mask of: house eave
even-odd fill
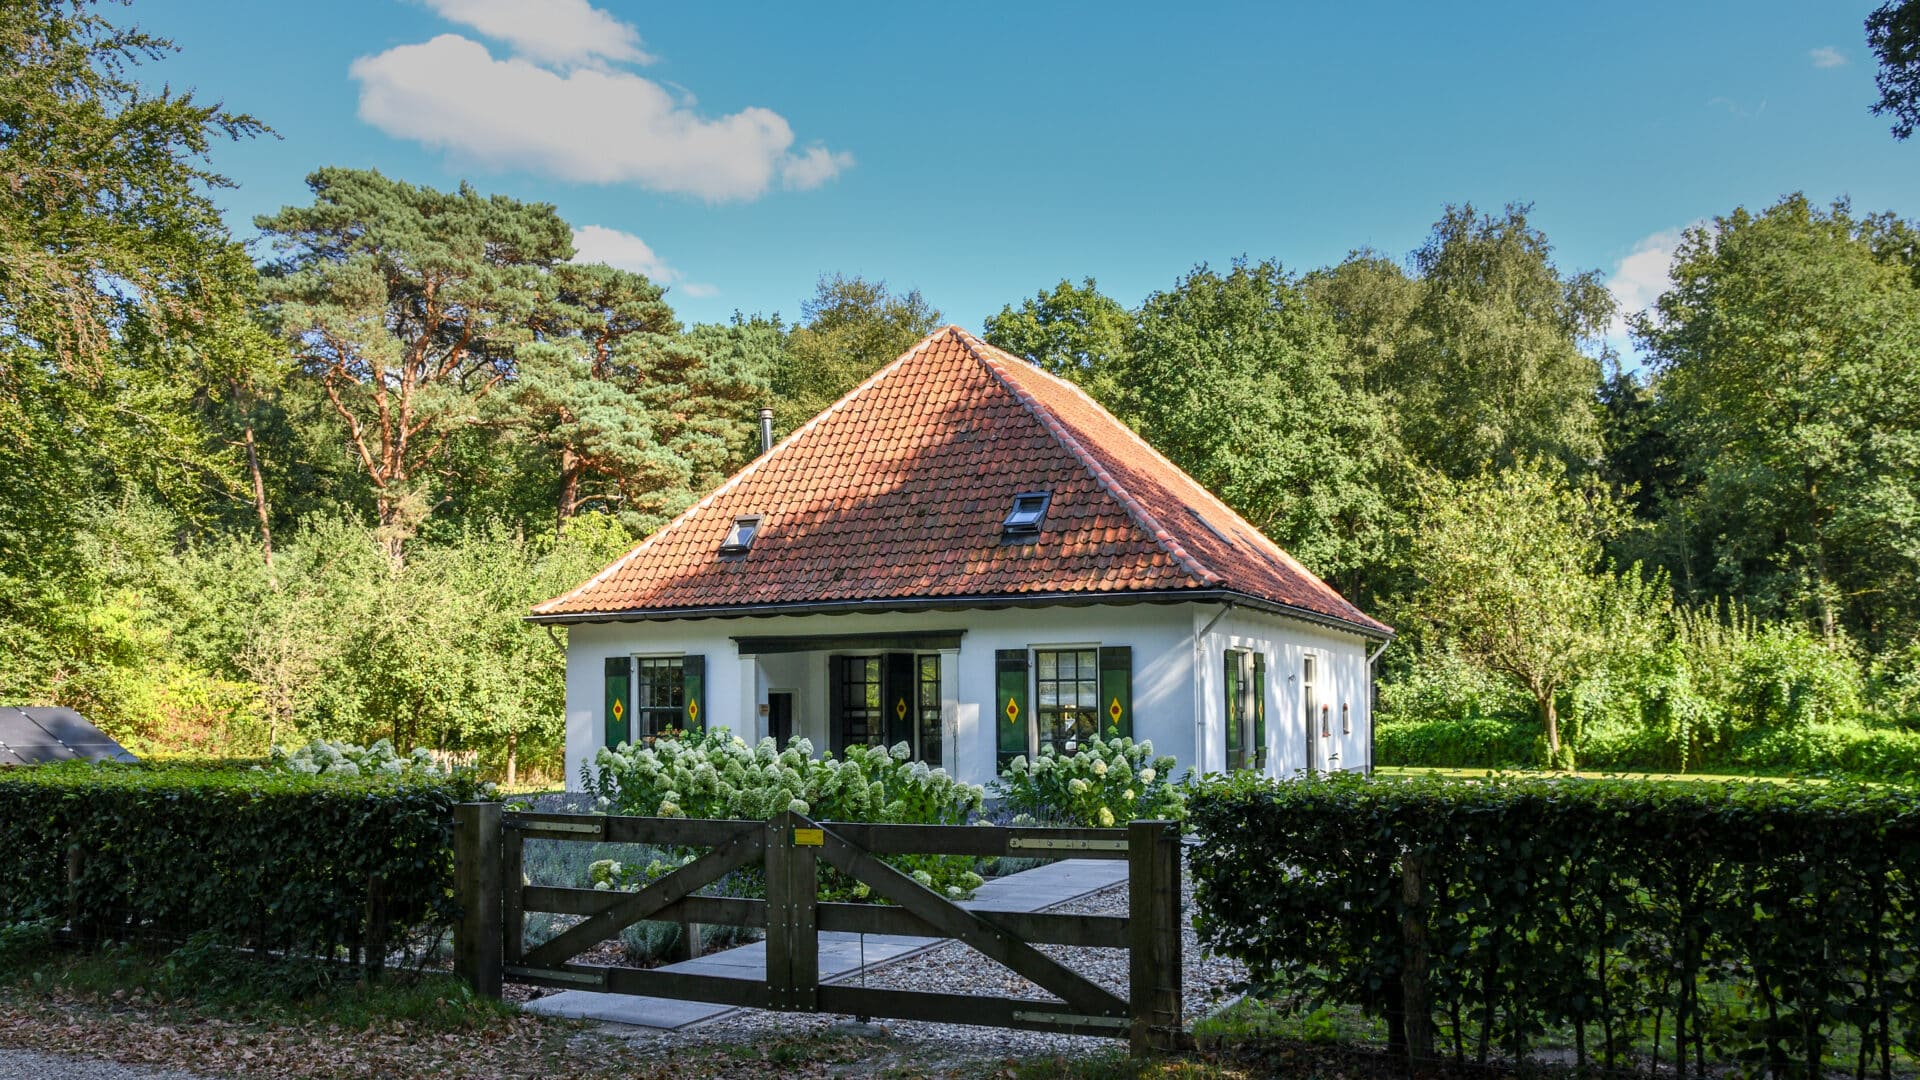
[[[1382,642],[1392,640],[1396,633],[1390,628],[1359,623],[1224,587],[1116,592],[1060,592],[742,604],[668,608],[644,608],[599,612],[535,613],[524,617],[528,622],[551,625],[824,615],[866,614],[1145,604],[1224,603],[1261,611]]]

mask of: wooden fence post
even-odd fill
[[[1180,1050],[1184,1039],[1182,1011],[1181,844],[1178,824],[1166,821],[1134,821],[1128,828],[1130,944],[1129,1002],[1131,1018],[1130,1050],[1135,1057]]]
[[[501,852],[502,912],[501,929],[503,962],[507,965],[520,965],[525,953],[525,930],[524,889],[526,882],[524,863],[525,836],[521,828],[501,829]]]
[[[770,1007],[777,1010],[810,1012],[817,1010],[818,966],[817,907],[817,840],[804,844],[796,843],[796,829],[814,830],[811,822],[789,811],[769,821],[765,853],[767,888],[767,920],[766,961]]]
[[[455,809],[455,892],[461,912],[455,933],[455,970],[478,994],[497,999],[501,996],[502,976],[501,832],[502,806],[498,803],[460,803]]]
[[[1401,977],[1401,993],[1407,1054],[1410,1067],[1416,1070],[1434,1059],[1433,1030],[1428,982],[1429,959],[1425,907],[1425,884],[1430,856],[1426,851],[1410,850],[1402,860],[1402,936],[1405,949],[1405,959]]]

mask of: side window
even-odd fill
[[[1035,717],[1040,745],[1052,744],[1058,752],[1064,752],[1067,743],[1089,738],[1100,731],[1099,676],[1098,650],[1094,649],[1035,650]]]
[[[1231,770],[1245,769],[1257,762],[1255,727],[1256,711],[1256,682],[1254,654],[1245,650],[1227,650],[1225,654],[1224,688],[1227,768]]]
[[[635,715],[636,732],[642,736],[654,736],[670,731],[685,727],[685,688],[683,657],[641,657],[636,660]]]

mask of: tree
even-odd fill
[[[1892,216],[1855,217],[1844,202],[1822,211],[1795,194],[1757,215],[1741,209],[1687,233],[1675,255],[1672,287],[1634,327],[1656,373],[1655,391],[1686,470],[1674,511],[1706,541],[1710,564],[1699,577],[1709,592],[1741,597],[1763,615],[1807,618],[1830,638],[1844,625],[1876,646],[1920,631],[1920,362],[1920,233]]]
[[[1511,682],[1530,696],[1539,710],[1552,760],[1562,762],[1558,697],[1605,655],[1610,627],[1641,595],[1633,580],[1614,576],[1604,561],[1603,542],[1623,524],[1626,515],[1603,489],[1591,483],[1575,488],[1556,467],[1525,461],[1512,469],[1456,480],[1431,473],[1422,486],[1416,541],[1409,546],[1415,588],[1396,614],[1426,650],[1453,651],[1471,664]]]
[[[233,461],[211,443],[193,408],[199,375],[181,369],[183,353],[158,343],[184,341],[232,300],[252,272],[243,252],[233,244],[208,193],[231,185],[207,164],[208,149],[218,137],[244,138],[264,130],[255,119],[169,91],[150,92],[133,79],[133,69],[171,50],[166,40],[114,26],[84,2],[23,0],[0,6],[0,273],[0,589],[0,620],[9,644],[0,663],[0,697],[25,701],[54,699],[87,652],[88,607],[98,599],[80,541],[100,498],[131,498],[150,491],[195,511],[207,486],[225,484]]]
[[[888,291],[885,282],[836,274],[819,278],[815,295],[802,306],[803,323],[788,334],[786,362],[773,374],[772,394],[777,423],[787,431],[805,422],[941,325],[942,316],[915,289],[899,295]]]
[[[1920,0],[1888,0],[1868,16],[1866,23],[1867,39],[1879,62],[1875,81],[1881,97],[1872,110],[1875,115],[1889,115],[1893,118],[1892,133],[1899,141],[1909,138],[1920,123]]]
[[[1478,213],[1469,205],[1448,208],[1412,261],[1421,280],[1421,297],[1408,317],[1414,333],[1383,363],[1379,387],[1415,459],[1460,478],[1535,456],[1580,466],[1598,459],[1600,449],[1593,398],[1601,373],[1600,359],[1583,351],[1582,343],[1597,338],[1612,318],[1614,303],[1596,271],[1564,276],[1552,263],[1548,238],[1529,223],[1527,205],[1509,205],[1499,217]]]
[[[1301,282],[1310,300],[1329,315],[1346,344],[1342,378],[1346,386],[1379,395],[1391,389],[1387,379],[1397,370],[1401,353],[1418,340],[1420,329],[1412,319],[1424,293],[1424,282],[1407,274],[1398,264],[1371,248],[1356,250],[1337,266],[1314,271]]]
[[[1299,283],[1276,263],[1237,264],[1224,275],[1203,266],[1141,305],[1123,363],[1115,373],[1123,414],[1155,447],[1318,573],[1364,599],[1394,533],[1395,506],[1386,493],[1396,467],[1395,440],[1369,395],[1344,389],[1336,375],[1342,363],[1342,344],[1329,318],[1308,301]]]
[[[346,431],[348,444],[373,487],[377,519],[393,558],[435,505],[431,471],[457,431],[481,423],[481,401],[515,376],[520,349],[535,340],[537,327],[553,313],[546,308],[548,273],[572,254],[571,231],[551,206],[480,194],[467,185],[449,194],[389,179],[374,171],[325,168],[307,178],[316,201],[255,220],[281,256],[263,276],[272,319],[306,372],[318,381]]]
[[[1063,279],[1050,291],[1042,291],[1015,308],[1007,306],[986,321],[984,339],[990,343],[1080,385],[1098,400],[1111,403],[1117,396],[1113,370],[1124,362],[1132,319],[1124,306],[1100,292],[1090,276],[1077,286]]]

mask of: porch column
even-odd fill
[[[737,711],[740,721],[733,731],[750,745],[755,745],[768,731],[766,719],[759,714],[760,700],[757,657],[750,655],[742,655],[739,660],[739,704]]]
[[[939,657],[940,671],[941,707],[942,759],[950,776],[961,777],[959,756],[960,748],[967,743],[959,731],[959,649],[940,649]]]

